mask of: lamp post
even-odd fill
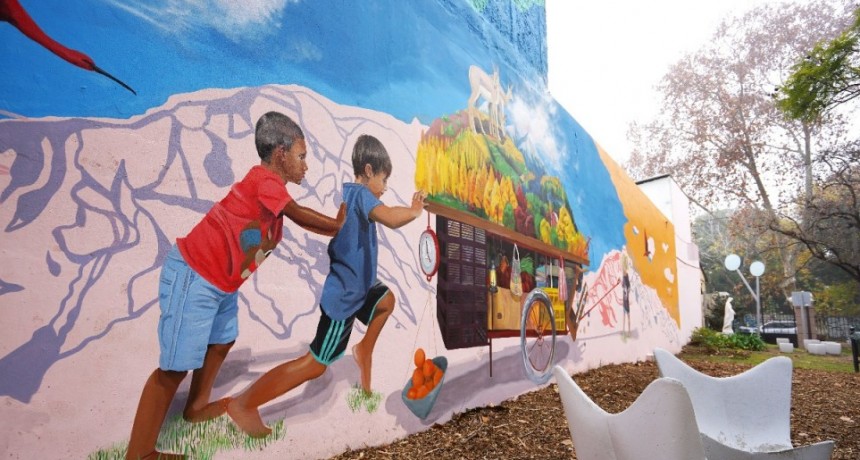
[[[761,315],[760,286],[759,277],[764,273],[765,269],[764,263],[760,261],[755,261],[749,266],[750,274],[756,278],[756,287],[754,292],[742,272],[739,269],[741,264],[741,260],[739,256],[735,254],[730,254],[725,259],[724,264],[727,270],[737,272],[744,284],[756,301],[756,321],[759,328],[761,327],[762,323]]]

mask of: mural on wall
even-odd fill
[[[255,444],[236,437],[226,416],[206,425],[202,441],[179,417],[191,391],[188,380],[179,388],[161,437],[160,449],[211,454],[245,448],[261,449],[260,458],[317,458],[364,445],[380,444],[446,421],[455,413],[531,391],[537,358],[580,371],[603,363],[641,359],[655,346],[679,349],[674,229],[582,128],[545,92],[545,66],[522,47],[546,45],[523,32],[529,24],[543,34],[543,5],[538,2],[375,2],[372,9],[346,2],[334,10],[323,2],[290,1],[188,3],[177,9],[165,1],[142,7],[106,0],[23,2],[20,10],[58,41],[81,49],[130,85],[69,66],[14,27],[0,27],[0,66],[17,70],[0,76],[0,252],[0,314],[5,333],[0,345],[1,446],[32,458],[81,457],[118,443],[117,456],[128,437],[142,385],[158,361],[158,278],[169,249],[259,161],[254,150],[254,125],[261,114],[277,110],[296,121],[305,134],[309,168],[301,184],[287,185],[296,202],[334,217],[344,184],[355,180],[350,153],[362,134],[376,136],[390,153],[393,171],[381,200],[387,205],[409,207],[416,189],[429,193],[430,210],[452,210],[480,231],[487,223],[485,272],[472,271],[472,288],[484,293],[470,311],[486,336],[456,345],[452,311],[440,315],[438,299],[448,299],[450,271],[428,279],[419,267],[418,241],[422,231],[458,220],[433,211],[398,229],[379,227],[378,278],[389,287],[397,301],[374,353],[372,395],[355,392],[363,377],[354,359],[335,360],[323,374],[259,409],[261,417],[275,432]],[[304,356],[314,337],[329,260],[327,239],[286,221],[280,242],[263,242],[266,264],[249,276],[238,293],[240,334],[213,383],[211,401],[237,394],[275,365]],[[526,354],[519,338],[524,298],[534,286],[549,292],[555,323],[537,316],[530,330],[553,326],[558,334],[549,355]],[[515,23],[524,40],[512,41],[493,28],[475,27],[488,19]],[[418,347],[434,365],[417,378]],[[9,20],[15,1],[5,1],[0,15]],[[307,443],[330,432],[333,443]],[[356,324],[355,344],[368,330]],[[254,250],[248,268],[262,263]],[[489,292],[491,270],[497,291]]]
[[[464,211],[529,237],[533,237],[587,260],[587,238],[577,231],[564,189],[558,177],[547,174],[544,166],[530,151],[526,156],[506,132],[505,113],[506,103],[512,99],[510,86],[505,93],[500,83],[497,69],[491,77],[475,65],[469,67],[469,81],[472,89],[467,109],[433,121],[418,146],[415,183],[417,188],[426,191],[431,200],[457,210]],[[478,97],[485,99],[486,110],[477,110]]]
[[[79,51],[67,47],[57,42],[42,30],[30,16],[17,0],[0,0],[0,20],[10,23],[26,36],[64,60],[83,69],[101,74],[114,81],[134,94],[137,94],[131,87],[96,65],[90,57]]]
[[[676,251],[674,240],[674,226],[662,213],[654,212],[650,200],[638,191],[638,187],[606,153],[599,149],[599,155],[603,158],[624,209],[627,222],[622,226],[631,268],[638,273],[645,285],[649,286],[660,299],[660,303],[676,324],[680,324],[679,299],[679,289],[675,281],[677,276]]]

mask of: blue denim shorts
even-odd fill
[[[158,334],[160,349],[159,367],[163,370],[182,371],[194,370],[202,367],[206,353],[209,344],[225,344],[234,341],[238,334],[238,292],[227,293],[217,288],[199,275],[184,261],[178,249],[174,244],[167,256],[161,270],[159,289],[159,302],[161,310],[158,327]]]

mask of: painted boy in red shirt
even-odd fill
[[[345,215],[343,205],[336,220],[299,205],[290,196],[285,186],[287,182],[301,183],[307,170],[304,134],[295,122],[281,113],[270,112],[263,115],[256,124],[255,143],[261,163],[251,168],[242,180],[233,185],[227,196],[214,206],[186,237],[178,239],[166,258],[160,275],[159,300],[161,311],[158,328],[160,350],[159,368],[152,373],[144,386],[133,425],[126,459],[180,459],[183,455],[157,453],[155,446],[161,426],[179,385],[189,370],[194,370],[189,395],[183,414],[186,421],[197,422],[211,419],[225,413],[228,398],[209,402],[215,378],[238,333],[238,289],[280,242],[284,215],[305,229],[327,236],[334,236],[343,224]]]
[[[260,418],[259,407],[310,380],[320,377],[330,365],[344,355],[356,319],[367,326],[365,337],[351,349],[361,374],[361,384],[365,394],[370,394],[372,356],[379,334],[395,307],[395,297],[388,287],[377,278],[378,243],[376,223],[395,229],[412,222],[423,212],[426,195],[421,191],[413,193],[411,206],[387,206],[380,199],[388,188],[387,182],[393,168],[389,155],[383,144],[374,136],[362,135],[357,140],[352,152],[352,161],[356,182],[344,184],[343,200],[346,205],[346,218],[341,230],[331,241],[328,249],[330,269],[325,281],[320,302],[320,316],[315,337],[306,355],[272,368],[229,402],[228,415],[243,432],[253,437],[266,437],[271,431]]]

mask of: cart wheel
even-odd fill
[[[534,289],[529,293],[524,302],[523,312],[521,324],[521,346],[523,362],[526,374],[534,382],[540,384],[546,383],[551,377],[551,369],[553,362],[556,334],[554,315],[551,302],[546,293],[540,289]]]

